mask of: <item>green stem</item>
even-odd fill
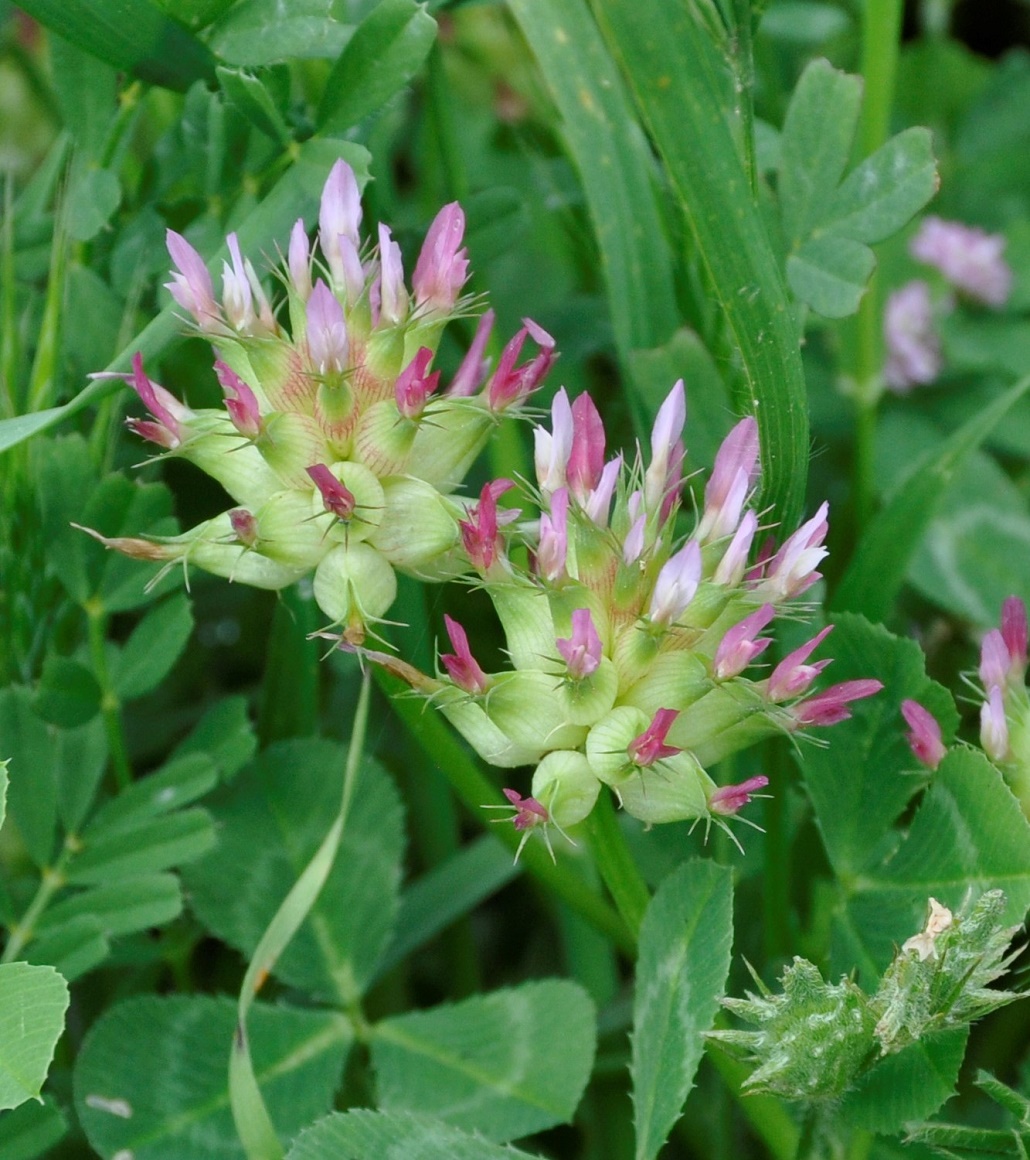
[[[378,685],[391,698],[393,709],[419,746],[444,773],[454,792],[476,817],[483,818],[482,806],[508,803],[481,771],[446,725],[421,698],[412,697],[406,685],[397,677],[378,667],[374,671]],[[621,917],[580,877],[564,864],[555,864],[542,844],[530,842],[522,850],[521,863],[548,889],[610,938],[615,945],[628,954],[635,953],[635,937]],[[510,825],[493,827],[494,834],[514,851],[520,845],[521,837]]]
[[[623,919],[636,938],[639,934],[640,927],[650,899],[650,892],[630,852],[609,794],[603,791],[589,819],[591,846],[598,869]]]
[[[55,892],[65,884],[65,869],[74,851],[75,844],[70,835],[66,840],[64,848],[54,865],[43,869],[40,884],[21,920],[10,928],[9,939],[0,958],[0,964],[14,961],[21,950],[33,937],[36,924],[48,905]]]
[[[854,374],[856,415],[855,478],[855,509],[859,529],[864,527],[872,513],[876,489],[873,462],[873,447],[876,425],[876,409],[882,389],[880,378],[883,356],[880,323],[883,304],[875,271],[858,311]],[[862,156],[869,156],[887,140],[894,95],[903,7],[903,0],[866,0],[863,15],[862,38],[862,73],[865,84],[859,143]]]
[[[101,690],[101,708],[106,731],[111,762],[117,786],[121,791],[132,783],[132,770],[128,759],[121,716],[121,702],[113,686],[107,664],[105,644],[107,618],[99,604],[92,602],[85,607],[89,626],[89,640],[94,672]]]

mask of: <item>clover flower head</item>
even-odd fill
[[[453,496],[502,414],[516,414],[544,379],[556,356],[554,339],[528,318],[491,373],[483,355],[493,323],[493,312],[484,312],[466,356],[449,385],[433,365],[443,329],[450,319],[474,307],[461,293],[468,276],[464,213],[456,203],[443,208],[431,225],[407,287],[401,251],[387,224],[379,225],[375,247],[363,241],[360,189],[354,172],[342,159],[332,166],[321,195],[315,246],[302,220],[290,232],[282,279],[291,327],[284,327],[237,235],[229,234],[219,296],[205,261],[185,237],[170,230],[166,238],[174,267],[168,289],[195,331],[216,345],[215,372],[225,396],[225,409],[191,410],[147,376],[139,354],[127,379],[151,415],[128,420],[130,428],[166,454],[186,458],[222,484],[235,504],[229,512],[153,549],[156,555],[205,568],[240,582],[278,589],[313,571],[315,599],[346,640],[357,644],[390,607],[398,569],[423,579],[445,579],[466,567],[459,545],[478,542],[484,559],[503,547],[495,529],[497,488],[491,485],[486,504],[469,511]],[[536,352],[519,361],[527,342],[536,343]],[[121,551],[129,541],[123,538],[104,541]]]

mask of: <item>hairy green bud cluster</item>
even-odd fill
[[[964,915],[956,915],[932,898],[925,928],[904,942],[871,996],[846,977],[834,985],[825,981],[812,963],[797,957],[782,975],[783,994],[773,994],[755,977],[761,993],[723,1000],[726,1007],[758,1030],[715,1030],[708,1037],[742,1052],[757,1066],[744,1085],[748,1091],[775,1093],[791,1100],[837,1100],[883,1059],[936,1032],[970,1024],[986,1014],[1021,997],[1018,993],[989,988],[1012,963],[1011,940],[1019,928],[1000,924],[1006,901],[1002,891],[987,891]]]

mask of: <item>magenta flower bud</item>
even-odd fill
[[[767,694],[771,702],[777,703],[788,700],[805,693],[820,673],[832,662],[828,659],[812,664],[806,664],[808,658],[834,628],[832,624],[822,630],[813,638],[786,656],[774,669],[769,679]]]
[[[1027,667],[1028,659],[1028,626],[1026,605],[1019,597],[1011,596],[1003,602],[1001,618],[1001,631],[1010,659],[1010,674],[1021,679]]]
[[[567,467],[573,447],[574,437],[573,412],[564,388],[560,388],[552,401],[551,416],[551,433],[540,427],[534,428],[534,464],[538,483],[544,494],[550,494],[565,485]]]
[[[243,508],[231,510],[228,514],[231,527],[236,539],[246,547],[252,548],[257,544],[259,536],[257,520],[251,512]]]
[[[539,542],[536,555],[538,574],[551,583],[556,583],[565,576],[568,543],[567,532],[568,492],[566,488],[560,488],[551,496],[550,513],[543,513],[540,518]]]
[[[127,379],[153,417],[154,422],[129,418],[125,424],[136,434],[170,450],[174,450],[182,444],[185,433],[180,421],[188,413],[186,408],[167,391],[150,380],[143,369],[141,352],[135,352],[132,361],[133,372]]]
[[[307,327],[306,336],[311,365],[318,374],[325,375],[342,372],[347,363],[348,341],[343,309],[339,301],[320,278],[316,283],[308,300],[306,310]]]
[[[909,728],[906,738],[912,752],[917,759],[932,770],[936,770],[947,751],[942,739],[941,729],[935,717],[919,703],[911,699],[905,699],[901,705],[901,712]]]
[[[427,374],[428,367],[433,357],[433,350],[422,346],[408,365],[398,376],[395,387],[395,398],[398,409],[405,417],[414,420],[420,418],[430,395],[436,390],[440,377],[440,371]]]
[[[943,367],[940,339],[935,326],[930,288],[926,282],[915,279],[888,296],[884,311],[883,332],[888,357],[884,370],[884,383],[892,390],[900,394],[907,393],[913,386],[931,383],[939,376]]]
[[[671,709],[658,709],[655,714],[648,728],[627,746],[627,754],[634,764],[642,768],[649,768],[658,761],[674,756],[683,751],[679,748],[665,744],[666,738],[670,728],[679,714],[679,710]]]
[[[586,499],[585,510],[587,516],[597,527],[607,527],[611,500],[614,494],[622,464],[621,453],[606,464],[602,470],[598,484]],[[641,537],[643,531],[641,526]]]
[[[809,698],[793,708],[792,714],[798,726],[830,726],[851,718],[851,713],[848,707],[851,702],[874,695],[883,688],[883,683],[874,679],[859,679],[840,683]]]
[[[745,513],[730,543],[722,557],[713,575],[714,583],[730,587],[739,585],[745,574],[748,557],[758,525],[757,515],[750,510]]]
[[[1002,256],[1007,241],[1001,234],[989,234],[981,229],[943,220],[937,217],[927,217],[910,243],[909,249],[913,257],[938,269],[955,288],[977,302],[996,307],[1004,305],[1011,291],[1012,272]]]
[[[695,536],[700,541],[718,540],[733,533],[737,528],[745,501],[756,480],[759,454],[758,426],[753,417],[746,417],[735,426],[723,442],[716,457],[712,473],[705,491],[705,508]]]
[[[484,574],[490,570],[503,548],[499,532],[497,501],[499,497],[515,486],[513,480],[499,479],[483,485],[479,504],[469,510],[468,518],[458,522],[465,551],[473,567]]]
[[[664,564],[658,575],[649,606],[648,615],[653,624],[667,626],[677,620],[687,608],[694,596],[700,583],[702,568],[702,558],[699,544],[695,540],[691,540]]]
[[[447,395],[453,397],[467,397],[473,395],[480,387],[486,376],[487,362],[484,358],[485,349],[488,342],[495,318],[494,310],[487,310],[480,318],[474,338],[453,379],[446,391]]]
[[[672,486],[677,486],[679,482],[679,467],[682,463],[683,450],[680,438],[686,419],[686,402],[683,380],[678,380],[661,406],[652,429],[651,442],[651,462],[645,473],[644,492],[648,510],[653,511],[665,506],[665,502],[670,488],[670,476],[674,475]]]
[[[753,794],[768,785],[769,779],[763,775],[757,775],[735,785],[726,785],[715,790],[708,799],[708,807],[711,813],[723,816],[733,816],[749,803]]]
[[[298,219],[291,232],[288,250],[287,264],[292,287],[301,300],[306,302],[312,291],[310,245],[303,219]]]
[[[440,659],[455,685],[474,696],[483,695],[489,687],[490,679],[471,654],[466,632],[460,624],[445,614],[444,619],[449,638],[455,651],[451,654],[442,654]]]
[[[514,789],[506,788],[502,791],[517,811],[512,820],[515,829],[521,831],[546,823],[549,818],[548,812],[542,804],[532,797],[522,797]]]
[[[981,708],[980,740],[984,750],[991,759],[996,762],[1004,761],[1010,756],[1009,741],[1009,732],[1001,687],[995,685],[990,690],[987,698]]]
[[[437,313],[448,313],[453,309],[468,276],[467,252],[462,246],[465,224],[464,214],[459,204],[455,202],[442,207],[429,228],[412,277],[412,285],[417,305]]]
[[[256,320],[251,285],[239,247],[237,235],[231,232],[226,239],[232,261],[231,265],[223,261],[223,271],[222,275],[223,289],[222,300],[225,313],[231,326],[239,332],[250,332]]]
[[[1005,685],[1010,663],[1009,652],[1002,633],[997,629],[992,629],[984,636],[981,647],[981,657],[979,669],[979,677],[986,692],[995,686],[1001,687]]]
[[[822,545],[828,529],[827,517],[828,505],[825,501],[813,517],[799,528],[783,545],[769,563],[761,589],[770,592],[773,599],[788,599],[801,594],[822,577],[815,569],[828,552]]]
[[[341,482],[336,477],[326,464],[317,464],[307,468],[306,472],[315,484],[322,497],[325,510],[343,522],[347,522],[353,517],[356,506],[356,499],[352,492]]]
[[[234,372],[226,363],[219,359],[214,362],[215,373],[225,396],[226,408],[234,425],[239,433],[249,439],[255,439],[261,434],[262,422],[258,401],[254,393],[247,383]]]
[[[172,282],[165,284],[176,303],[190,314],[200,329],[209,331],[217,328],[221,320],[221,311],[214,297],[212,281],[206,265],[200,255],[183,236],[169,229],[166,233],[166,243],[169,253],[178,269],[171,271]]]
[[[602,657],[602,643],[594,625],[590,609],[582,608],[574,610],[571,617],[572,633],[570,638],[558,638],[555,643],[558,651],[566,663],[568,675],[572,680],[582,680],[592,675],[599,667]]]
[[[771,622],[775,615],[775,607],[767,603],[729,629],[722,638],[714,657],[713,668],[716,679],[723,681],[738,675],[772,643],[770,638],[757,638],[757,634]]]
[[[520,404],[541,385],[555,359],[555,341],[550,335],[530,319],[523,319],[523,327],[504,348],[487,390],[488,403],[491,410],[498,411]],[[520,366],[515,366],[527,337],[531,337],[540,349],[536,356]]]
[[[572,433],[571,448],[566,467],[567,480],[573,495],[582,503],[586,503],[590,495],[599,484],[604,466],[605,432],[602,419],[591,397],[585,392],[577,397],[571,408]]]
[[[392,238],[390,230],[387,226],[379,224],[379,251],[380,261],[379,294],[379,314],[375,322],[396,325],[406,317],[408,310],[408,295],[404,283],[404,275],[401,253],[398,245]]]
[[[503,792],[514,811],[512,818],[500,820],[510,820],[517,831],[523,833],[523,837],[516,851],[515,860],[517,862],[523,848],[531,833],[537,828],[544,827],[544,837],[553,860],[554,854],[549,841],[546,828],[550,821],[549,811],[536,798],[529,796],[523,797],[514,789],[504,787]],[[489,806],[487,808],[506,808]]]

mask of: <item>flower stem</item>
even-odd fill
[[[625,923],[637,938],[645,912],[650,901],[650,892],[631,854],[620,826],[609,793],[602,792],[589,820],[591,844],[597,866]]]
[[[65,884],[65,869],[74,849],[74,843],[69,839],[54,865],[43,869],[40,884],[21,920],[10,928],[8,941],[0,958],[0,963],[14,962],[22,949],[33,937],[36,924],[48,905],[55,892]]]
[[[105,643],[107,617],[99,601],[90,601],[85,607],[88,619],[90,648],[94,671],[101,690],[101,708],[106,731],[111,762],[117,787],[121,791],[132,783],[131,766],[128,759],[121,716],[121,703],[111,680],[106,658]]]
[[[872,513],[875,497],[875,477],[873,465],[873,448],[876,426],[876,409],[882,389],[880,378],[882,359],[880,328],[882,304],[877,275],[874,271],[867,291],[860,304],[857,321],[857,340],[853,373],[856,411],[855,478],[855,511],[859,529],[864,527]],[[862,74],[865,82],[863,109],[859,135],[861,156],[869,156],[887,140],[894,93],[903,5],[902,0],[865,0],[862,30]]]

